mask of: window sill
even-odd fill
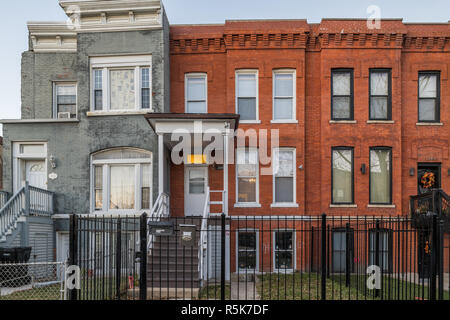
[[[271,120],[271,124],[298,124],[298,120]]]
[[[330,204],[330,208],[357,208],[357,204]]]
[[[416,123],[416,126],[443,126],[443,123],[433,122],[420,122]]]
[[[130,115],[144,115],[152,112],[153,111],[149,109],[147,110],[143,110],[123,111],[94,111],[88,112],[86,113],[87,117],[107,116],[111,116]]]
[[[273,203],[272,205],[271,203],[271,208],[298,208],[299,206],[299,204],[295,203]]]
[[[380,205],[374,204],[370,204],[366,207],[371,208],[396,208],[396,205],[395,204],[389,205]]]
[[[261,204],[257,203],[235,203],[234,206],[236,208],[261,208]]]
[[[355,120],[330,120],[329,123],[332,124],[355,124],[358,122]]]
[[[368,120],[367,123],[370,124],[393,124],[396,122],[393,120]]]
[[[261,121],[259,120],[240,120],[239,123],[242,124],[261,124]]]

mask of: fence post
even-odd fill
[[[139,300],[143,301],[147,300],[147,213],[142,213],[140,220],[140,267],[139,296],[140,294]]]
[[[116,299],[120,301],[120,295],[121,275],[121,258],[122,248],[121,243],[122,245],[121,236],[121,218],[117,218],[117,228],[116,233],[117,231],[116,242],[116,267],[115,265],[116,271]]]
[[[439,229],[438,227],[439,232],[438,237],[439,245],[438,274],[439,280],[438,297],[439,301],[444,299],[444,272],[443,274],[444,266],[444,223],[443,219],[440,219],[439,222]]]
[[[376,221],[375,240],[375,264],[378,268],[379,266],[381,271],[382,269],[382,267],[380,267],[380,220],[378,220]],[[375,296],[378,297],[380,296],[380,289],[376,288],[375,291]]]
[[[349,243],[350,245],[350,223],[347,223],[346,226],[346,286],[349,287],[350,285],[351,261],[350,256],[350,252],[351,254]]]
[[[327,266],[327,232],[326,217],[327,217],[325,213],[323,213],[322,216],[322,229],[321,250],[321,298],[322,300],[326,300],[326,288]]]
[[[78,251],[77,247],[78,239],[77,217],[74,213],[70,217],[70,227],[69,248],[69,261],[70,259],[69,265],[74,266],[78,265],[77,264],[77,251]],[[77,300],[77,289],[75,288],[70,290],[69,299],[72,300]],[[66,280],[66,275],[64,275],[64,279]]]
[[[430,300],[436,300],[436,293],[437,267],[439,247],[438,240],[438,231],[437,216],[435,213],[432,218],[432,235],[431,258],[431,265],[430,288]]]
[[[225,302],[225,264],[226,266],[225,259],[225,249],[226,251],[225,245],[226,241],[225,240],[226,225],[225,227],[226,222],[226,218],[225,213],[222,213],[221,218],[221,300]]]

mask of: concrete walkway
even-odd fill
[[[233,277],[231,284],[231,300],[260,300],[260,296],[257,291],[258,281],[258,277],[256,277],[256,282],[254,281],[255,279],[249,279],[248,278],[246,282],[245,276],[241,277]]]

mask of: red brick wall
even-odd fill
[[[399,20],[382,20],[382,30],[368,30],[363,20],[324,20],[319,24],[308,25],[305,21],[228,21],[224,25],[206,26],[171,26],[171,112],[184,112],[184,77],[187,72],[206,72],[208,76],[208,113],[235,113],[235,69],[259,69],[259,116],[261,124],[240,124],[241,129],[280,129],[280,146],[297,148],[296,167],[303,165],[303,170],[297,169],[296,190],[299,208],[272,208],[272,176],[260,176],[259,184],[261,208],[235,208],[235,168],[232,164],[229,169],[229,211],[231,215],[297,215],[326,213],[332,215],[407,214],[409,196],[417,193],[417,162],[440,162],[442,167],[442,188],[450,193],[450,178],[447,173],[449,167],[450,126],[448,69],[450,65],[450,30],[447,24],[436,25],[404,24]],[[362,164],[369,165],[369,148],[375,146],[387,146],[393,149],[393,202],[394,208],[369,208],[369,172],[364,175],[359,171]],[[354,179],[356,208],[331,208],[331,150],[333,146],[354,146]],[[296,70],[296,109],[298,124],[271,124],[272,112],[272,71],[279,68],[291,68]],[[330,80],[331,68],[354,68],[354,124],[330,123]],[[441,70],[441,126],[417,126],[417,87],[418,71]],[[392,68],[392,123],[369,123],[368,86],[370,68]],[[184,197],[183,167],[172,166],[171,175],[171,194],[173,214],[183,215]],[[210,168],[211,188],[222,188],[223,172]],[[416,176],[410,177],[409,168],[415,168]]]

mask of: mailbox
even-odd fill
[[[192,247],[197,245],[196,240],[196,226],[194,225],[180,225],[181,238],[181,242],[183,246],[188,247]]]
[[[170,236],[174,234],[174,226],[173,222],[167,222],[153,221],[148,223],[149,231],[150,235],[161,236]]]

